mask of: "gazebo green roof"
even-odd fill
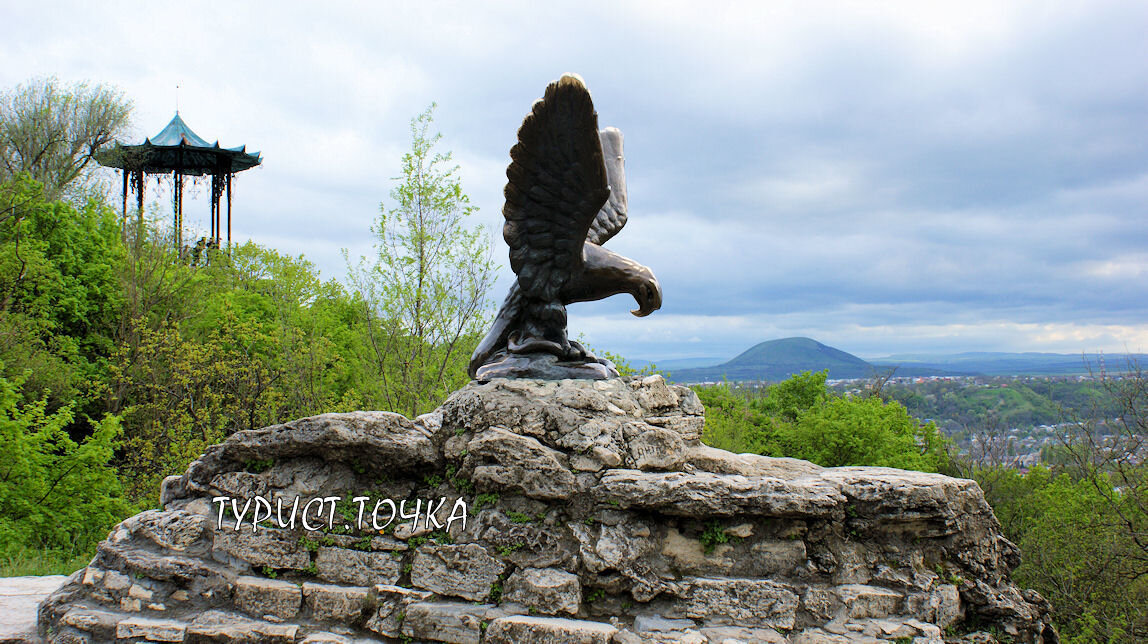
[[[159,173],[178,172],[184,175],[224,174],[240,172],[259,165],[262,160],[259,152],[248,153],[244,146],[228,148],[221,147],[217,141],[211,145],[188,127],[177,111],[172,120],[156,135],[137,145],[124,145],[117,143],[115,147],[97,155],[96,159],[101,165],[146,173]]]

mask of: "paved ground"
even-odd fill
[[[63,584],[67,577],[62,575],[33,577],[14,577],[0,578],[0,643],[35,641],[36,608],[40,601]]]

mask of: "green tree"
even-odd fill
[[[826,388],[828,370],[815,373],[806,371],[766,388],[764,396],[756,399],[753,404],[757,409],[767,415],[788,423],[796,422],[803,413],[822,405],[831,397]]]
[[[720,385],[700,388],[696,390],[705,408],[705,424],[702,439],[705,444],[737,453],[773,454],[772,446],[774,434],[773,424],[768,416],[751,407],[748,396],[735,391],[730,383],[724,383]]]
[[[44,193],[50,199],[84,194],[92,186],[87,173],[95,154],[125,132],[130,120],[132,105],[120,91],[108,86],[85,83],[62,84],[55,78],[32,80],[0,95],[0,182],[11,180],[21,174],[27,174],[44,186]]]
[[[495,277],[489,235],[479,227],[468,227],[467,219],[477,211],[463,192],[451,154],[434,151],[442,135],[430,135],[434,104],[411,121],[412,150],[403,156],[401,181],[390,193],[393,204],[389,209],[380,207],[381,215],[372,229],[376,240],[374,261],[363,260],[349,272],[361,305],[365,344],[377,381],[373,390],[366,393],[385,408],[413,416],[432,408],[454,389],[467,381],[466,363],[487,322],[487,294]]]
[[[730,384],[698,389],[699,396],[706,407],[706,426],[703,440],[709,445],[732,451],[801,458],[825,466],[861,465],[882,466],[936,472],[947,463],[945,443],[934,424],[917,422],[900,403],[882,401],[878,396],[846,397],[834,394],[826,388],[827,372],[812,373],[807,371],[758,391],[748,388],[734,390]]]
[[[284,392],[280,384],[281,374],[272,358],[278,353],[274,329],[225,304],[218,325],[201,340],[171,323],[157,329],[141,329],[139,346],[117,350],[108,375],[110,389],[121,392],[122,398],[114,401],[126,427],[125,447],[119,460],[120,470],[132,499],[142,504],[155,504],[161,478],[182,472],[204,449],[238,430],[262,427],[283,420]]]
[[[1118,496],[1120,505],[1114,506],[1109,495],[1117,490],[1109,481],[1107,488],[1097,489],[1096,482],[1078,478],[1064,471],[1059,474],[1038,466],[1026,474],[1002,467],[977,468],[973,475],[981,486],[1001,523],[1005,536],[1017,544],[1022,552],[1020,565],[1012,575],[1021,586],[1035,589],[1053,604],[1053,616],[1066,642],[1081,644],[1106,644],[1110,642],[1141,641],[1148,636],[1148,578],[1143,573],[1143,560],[1138,554],[1137,531],[1130,531],[1122,519],[1135,509],[1131,498]]]
[[[781,424],[778,428],[777,440],[785,455],[808,460],[827,467],[854,465],[880,466],[931,472],[936,472],[947,462],[940,434],[932,423],[922,424],[908,414],[903,406],[896,402],[886,403],[875,397],[853,399],[834,397],[800,412],[795,422]]]
[[[234,249],[230,258],[231,287],[261,301],[262,319],[271,324],[267,331],[275,336],[277,355],[268,356],[280,374],[284,408],[280,416],[296,417],[335,411],[347,411],[362,407],[361,394],[368,376],[358,358],[361,336],[356,303],[342,285],[334,280],[323,282],[314,266],[301,256],[293,258],[250,243]]]
[[[1047,509],[1020,543],[1029,557],[1027,570],[1033,585],[1054,603],[1063,622],[1096,635],[1093,639],[1076,639],[1081,642],[1148,640],[1148,460],[1148,379],[1137,361],[1130,361],[1122,373],[1093,373],[1104,397],[1087,401],[1089,406],[1069,412],[1075,421],[1067,424],[1069,431],[1061,436],[1062,474],[1033,497]]]
[[[22,403],[22,377],[11,380],[0,376],[0,443],[5,447],[0,452],[0,559],[7,560],[25,555],[29,551],[50,551],[66,558],[79,554],[90,554],[97,541],[105,537],[111,525],[134,510],[123,496],[115,471],[109,464],[121,432],[118,417],[108,416],[93,424],[93,433],[81,442],[73,441],[65,429],[72,421],[72,410],[69,406],[52,413],[47,411],[46,400]]]
[[[9,205],[11,216],[0,223],[0,360],[9,365],[8,370],[0,372],[11,378],[21,374],[17,369],[31,369],[22,391],[29,401],[47,397],[51,411],[77,401],[81,415],[99,416],[91,389],[113,347],[112,334],[123,302],[118,275],[125,257],[116,216],[112,208],[91,199],[81,205],[46,199],[39,184],[22,176],[0,186],[0,206]]]

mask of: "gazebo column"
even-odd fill
[[[212,176],[213,193],[214,218],[215,244],[217,248],[221,248],[222,228],[222,213],[220,201],[223,194],[225,185],[224,176],[225,170],[221,167],[217,167],[216,171]]]
[[[217,173],[212,173],[211,177],[210,208],[210,239],[214,241],[218,244],[218,235],[219,189],[219,181]]]
[[[129,187],[129,172],[126,168],[121,171],[123,176],[122,189],[122,234],[125,240],[126,238],[126,233],[127,199]]]
[[[173,173],[173,211],[174,243],[177,253],[182,251],[182,204],[183,182],[183,174],[178,170]]]
[[[144,173],[142,169],[134,171],[134,177],[136,185],[137,203],[137,211],[138,227],[137,236],[141,234],[143,229],[144,192],[145,190]]]
[[[228,251],[230,251],[232,238],[232,208],[231,185],[232,173],[228,172],[226,176],[227,208],[227,245]]]

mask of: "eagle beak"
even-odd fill
[[[640,308],[636,310],[631,310],[632,314],[638,317],[644,317],[661,307],[662,297],[660,286],[656,279],[651,277],[649,280],[640,284],[637,291],[634,296]]]

